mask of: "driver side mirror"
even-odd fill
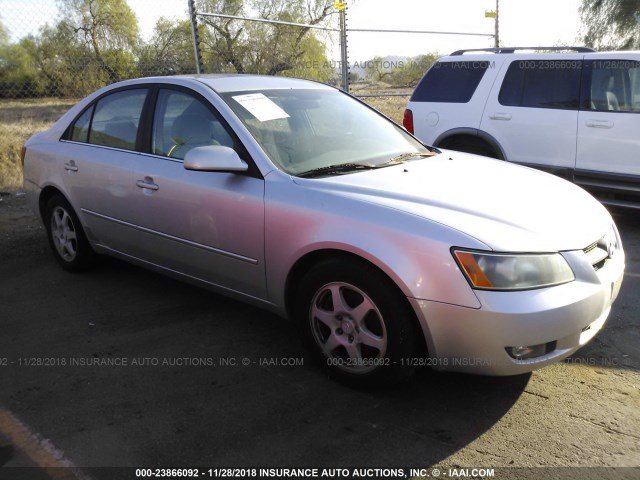
[[[248,164],[240,158],[236,151],[229,147],[218,145],[207,145],[193,148],[186,153],[184,160],[184,168],[188,170],[215,172],[244,172],[248,170]]]

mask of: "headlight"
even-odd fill
[[[552,286],[570,282],[575,279],[573,272],[564,258],[559,253],[549,254],[507,254],[460,250],[453,249],[452,252],[458,264],[473,288],[491,290],[524,290]]]

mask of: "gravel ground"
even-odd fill
[[[290,323],[256,309],[108,258],[86,275],[72,275],[61,270],[51,256],[40,221],[27,209],[25,197],[13,192],[0,194],[0,467],[0,479],[33,478],[83,478],[54,476],[37,469],[19,469],[44,464],[46,458],[75,464],[92,478],[135,478],[131,472],[91,469],[95,467],[322,467],[382,467],[439,468],[442,476],[452,476],[448,468],[501,468],[494,478],[640,478],[640,255],[640,213],[616,212],[628,259],[627,276],[606,328],[588,345],[567,361],[524,376],[499,378],[420,372],[411,382],[388,392],[359,392],[327,380],[306,358]],[[267,364],[264,359],[296,359],[296,366]],[[127,359],[128,366],[101,366],[103,359]],[[49,366],[28,365],[32,358],[51,358]],[[69,365],[71,360],[83,359],[84,364]],[[194,364],[209,359],[214,365]],[[637,467],[616,471],[611,467]]]

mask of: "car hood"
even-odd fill
[[[556,176],[505,162],[457,152],[444,151],[439,155],[394,166],[344,175],[314,179],[295,178],[297,183],[316,189],[416,215],[448,226],[475,238],[495,251],[546,252],[583,249],[603,236],[613,221],[602,205],[584,190]]]

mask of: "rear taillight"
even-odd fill
[[[404,113],[403,120],[403,125],[406,130],[410,133],[413,134],[414,132],[413,117],[412,111],[410,109],[406,109]]]
[[[24,169],[24,163],[26,152],[26,146],[23,145],[21,149],[20,157],[21,161],[21,164]]]

